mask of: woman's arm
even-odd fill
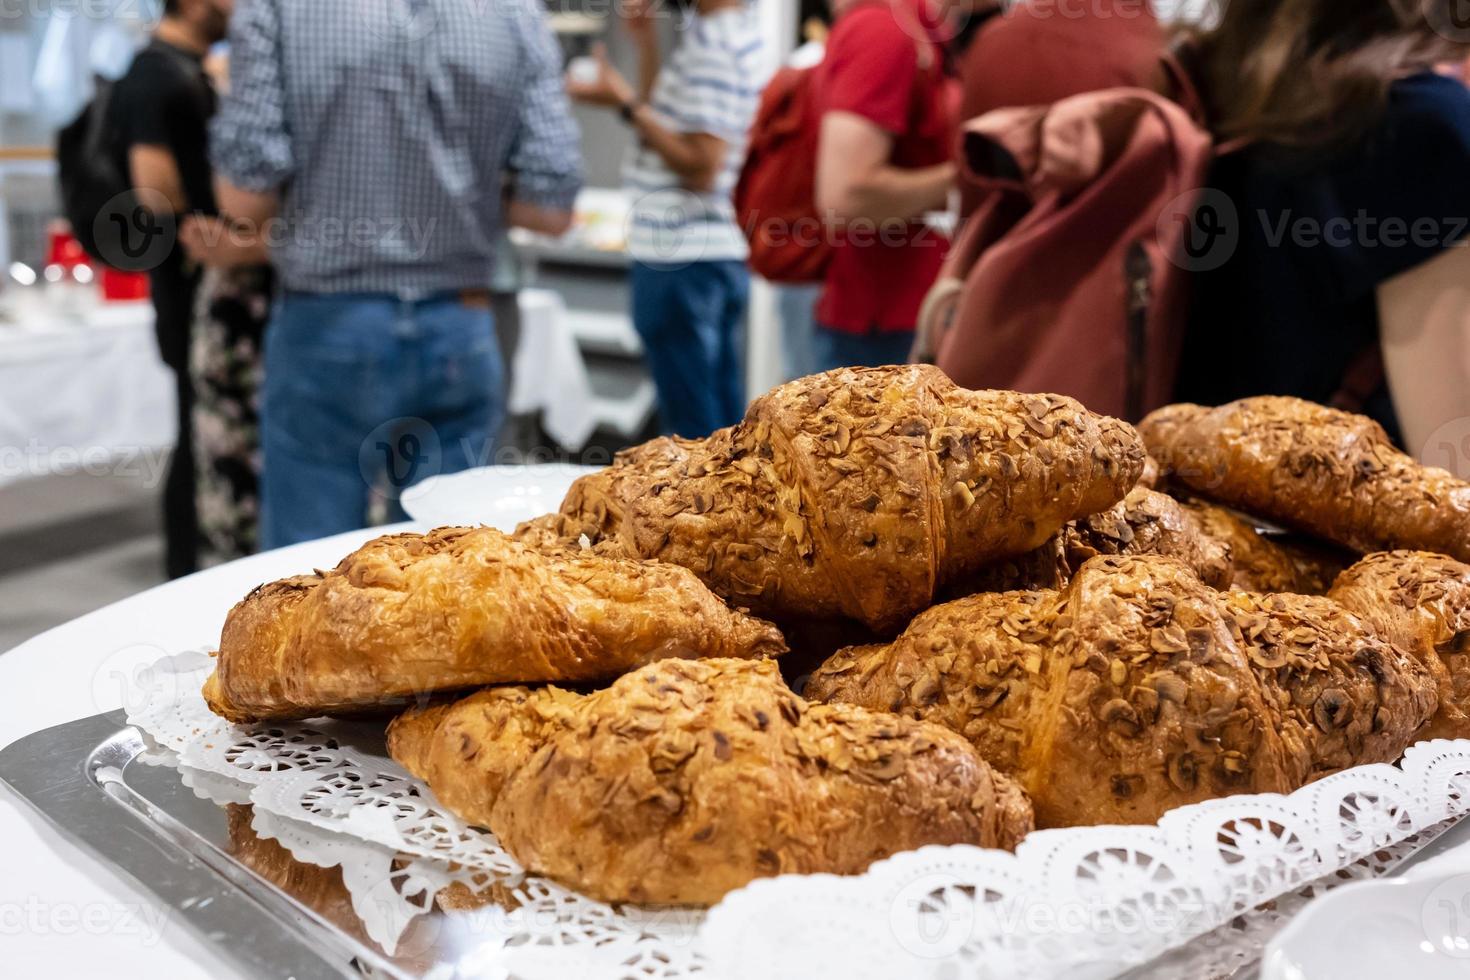
[[[680,178],[681,185],[691,191],[704,192],[712,189],[723,166],[728,145],[724,138],[708,133],[687,133],[679,132],[662,123],[654,110],[637,98],[632,86],[607,59],[605,47],[600,45],[593,49],[599,68],[598,79],[586,82],[568,80],[567,89],[572,98],[583,103],[616,109],[626,107],[630,112],[629,120],[641,142],[659,155],[671,171]]]
[[[1390,388],[1408,451],[1424,462],[1456,471],[1461,477],[1470,472],[1470,239],[1446,250],[1429,261],[1379,285],[1377,292],[1383,351]]]

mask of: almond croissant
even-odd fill
[[[1139,426],[1151,454],[1158,459],[1169,479],[1213,500],[1320,537],[1361,553],[1395,548],[1418,549],[1470,560],[1470,485],[1441,469],[1424,466],[1395,448],[1379,425],[1367,418],[1286,396],[1249,397],[1214,409],[1184,404],[1167,406],[1146,417]]]
[[[1350,564],[1353,556],[1323,543],[1280,535],[1263,534],[1250,522],[1226,508],[1195,499],[1180,503],[1203,531],[1229,548],[1231,559],[1230,587],[1249,592],[1283,592],[1310,595],[1325,594],[1336,576]]]
[[[893,644],[852,648],[835,656],[812,677],[805,694],[816,700],[852,703],[936,722],[965,735],[999,770],[1016,778],[1033,799],[1038,827],[1154,822],[1168,809],[1232,793],[1286,792],[1351,765],[1396,760],[1435,710],[1434,682],[1417,661],[1372,634],[1364,624],[1336,602],[1320,597],[1216,592],[1175,558],[1097,557],[1085,563],[1066,590],[977,595],[935,607],[916,618]]]
[[[291,719],[395,705],[426,694],[496,683],[606,680],[660,658],[693,656],[760,657],[783,653],[784,641],[773,626],[728,608],[684,568],[587,555],[543,555],[491,529],[443,528],[426,535],[402,534],[376,539],[343,560],[336,569],[258,587],[231,611],[224,627],[216,669],[203,690],[211,710],[233,721]]]
[[[1380,636],[1416,657],[1435,679],[1439,694],[1439,709],[1422,738],[1470,738],[1470,566],[1441,555],[1402,551],[1369,555],[1340,575],[1327,595],[1354,612]]]
[[[612,467],[575,484],[558,515],[529,523],[517,532],[529,540],[586,535],[593,543],[611,537],[624,552],[692,568],[718,594],[772,618],[823,619],[846,616],[876,629],[893,629],[930,604],[941,587],[995,559],[1034,550],[1067,521],[1112,507],[1136,482],[1144,464],[1141,443],[1130,425],[1095,415],[1068,397],[960,389],[932,365],[838,370],[782,385],[754,402],[743,422],[700,441],[661,439],[619,457]]]
[[[1210,587],[1227,588],[1233,574],[1232,547],[1209,532],[1195,513],[1166,495],[1138,485],[1113,508],[1069,522],[1039,548],[1018,557],[994,563],[948,587],[947,597],[954,598],[981,592],[1063,588],[1085,561],[1098,555],[1166,555],[1182,560]]]
[[[488,828],[522,865],[601,901],[706,906],[755,878],[785,873],[857,873],[882,857],[932,843],[1012,848],[1031,827],[1030,806],[1014,784],[993,772],[964,739],[939,727],[845,705],[809,705],[786,688],[771,662],[711,660],[660,662],[624,676],[606,689],[582,697],[552,688],[488,689],[455,704],[408,712],[390,725],[389,748],[394,758],[428,784],[440,801],[468,822]]]

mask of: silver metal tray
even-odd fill
[[[113,867],[172,910],[175,916],[234,960],[244,976],[301,980],[368,976],[415,980],[432,962],[390,959],[364,939],[355,938],[342,916],[344,891],[333,890],[330,876],[341,873],[298,864],[271,842],[241,839],[250,821],[198,796],[182,782],[176,770],[142,763],[139,758],[146,748],[140,733],[117,711],[72,722],[29,735],[0,752],[0,781],[83,849]],[[270,868],[307,880],[307,886],[283,889],[250,866]],[[267,860],[241,860],[249,847]]]

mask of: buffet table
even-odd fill
[[[78,850],[5,790],[0,791],[0,939],[6,976],[94,976],[179,980],[240,976],[234,967],[182,924],[170,920],[168,910]],[[170,583],[75,620],[0,655],[0,689],[12,694],[0,719],[0,747],[32,732],[120,706],[120,676],[136,665],[171,651],[212,646],[228,609],[254,585],[307,568],[326,567],[383,529],[358,531],[249,558]]]
[[[103,305],[87,315],[85,323],[59,317],[39,305],[17,315],[15,324],[0,326],[0,478],[0,486],[29,477],[81,472],[128,474],[125,468],[134,468],[140,478],[175,441],[174,378],[158,358],[151,307],[146,301]]]
[[[26,478],[79,472],[148,478],[156,476],[175,437],[173,376],[158,358],[151,307],[146,301],[100,305],[81,321],[59,317],[39,303],[16,312],[15,323],[0,326],[0,486]],[[581,449],[597,424],[591,381],[559,295],[547,290],[524,290],[520,295],[522,327],[507,405],[513,414],[539,415],[546,432],[567,449]]]

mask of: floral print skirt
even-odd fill
[[[262,373],[262,340],[273,302],[273,274],[268,265],[206,270],[199,290],[191,340],[191,376],[195,400],[193,415],[201,568],[220,564],[257,551],[258,483],[261,457],[258,430],[258,397]]]

